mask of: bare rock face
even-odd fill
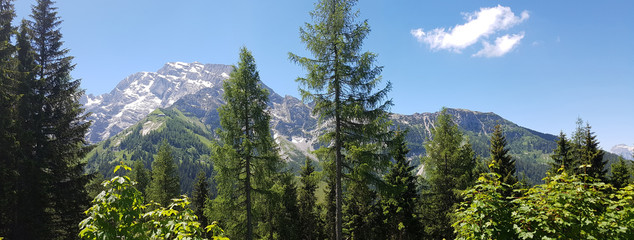
[[[162,116],[147,116],[158,108],[173,110],[182,113],[187,122],[197,122],[209,133],[206,137],[214,138],[215,129],[221,127],[217,108],[224,104],[222,83],[228,79],[233,67],[229,65],[173,62],[168,63],[156,72],[142,72],[131,75],[123,80],[109,93],[96,96],[88,95],[81,99],[87,112],[93,112],[89,118],[93,123],[86,137],[89,142],[96,143],[113,137],[123,139],[134,129],[140,130],[143,136],[162,127],[165,121],[151,121],[147,118],[157,119]],[[488,139],[496,124],[502,125],[511,151],[523,165],[518,166],[519,171],[538,168],[544,171],[549,166],[539,162],[535,159],[548,155],[556,146],[556,136],[539,132],[519,126],[491,112],[486,113],[462,109],[454,109],[448,108],[447,112],[458,127],[468,138],[477,155],[487,158],[489,152]],[[271,130],[283,158],[297,169],[307,157],[318,160],[311,152],[328,143],[320,143],[319,138],[330,126],[329,122],[320,123],[311,106],[292,96],[281,96],[262,83],[269,92],[268,111],[271,117]],[[431,130],[435,128],[435,123],[440,112],[433,113],[415,113],[410,115],[392,114],[391,119],[395,128],[408,131],[406,138],[410,151],[409,156],[413,165],[419,165],[419,174],[425,170],[418,157],[426,154],[422,143],[431,138]],[[539,180],[544,176],[534,177]]]
[[[613,146],[610,151],[610,152],[618,155],[626,159],[633,160],[634,160],[634,146],[630,146],[623,144],[619,144],[614,146]]]
[[[141,72],[131,75],[120,82],[112,92],[97,96],[91,95],[85,96],[80,100],[87,112],[93,112],[88,119],[93,123],[87,135],[87,140],[94,143],[104,140],[133,125],[155,109],[169,107],[184,96],[195,93],[203,89],[221,85],[222,81],[228,77],[233,68],[228,65],[172,62],[166,64],[156,72]]]

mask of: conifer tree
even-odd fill
[[[93,199],[100,193],[104,190],[104,188],[102,184],[105,179],[103,175],[101,172],[97,172],[92,174],[92,178],[86,186],[86,190],[88,194],[89,199]]]
[[[18,190],[19,199],[34,203],[26,210],[33,216],[25,216],[19,213],[18,221],[25,220],[16,229],[20,238],[75,239],[79,230],[75,225],[82,219],[83,212],[89,203],[85,186],[91,178],[83,173],[84,164],[80,161],[90,149],[84,139],[89,125],[78,98],[83,94],[79,80],[73,80],[69,73],[73,70],[72,57],[68,55],[69,50],[62,47],[62,35],[59,27],[61,23],[51,0],[39,0],[32,8],[32,20],[22,27],[18,39],[19,79],[17,92],[21,97],[17,104],[21,130],[17,136],[21,150],[21,177],[18,181],[21,187],[29,190]]]
[[[319,215],[317,208],[317,199],[315,194],[317,189],[317,180],[314,173],[315,169],[311,159],[307,158],[304,165],[301,169],[300,176],[301,185],[298,191],[298,201],[300,230],[299,235],[300,239],[311,240],[319,239],[320,233]]]
[[[161,145],[158,152],[157,158],[154,160],[152,168],[152,179],[147,189],[147,196],[148,200],[156,202],[164,206],[168,206],[172,199],[178,197],[180,193],[179,177],[177,167],[174,161],[171,148],[165,140],[164,140]]]
[[[11,39],[15,34],[15,29],[11,24],[15,14],[12,0],[0,0],[0,147],[0,179],[0,194],[4,197],[0,197],[0,236],[8,236],[11,230],[14,219],[17,201],[16,188],[17,169],[18,165],[17,162],[16,125],[16,110],[15,108],[18,95],[16,93],[16,82],[15,80],[17,67],[15,55],[16,50],[15,46],[11,43]]]
[[[618,189],[622,188],[626,186],[630,183],[630,173],[629,169],[624,160],[621,156],[619,159],[618,163],[614,164],[612,164],[611,169],[611,176],[610,181],[613,186]]]
[[[16,160],[18,176],[16,184],[17,201],[14,211],[14,222],[11,228],[12,233],[7,236],[11,239],[23,238],[28,239],[44,239],[51,236],[48,226],[50,222],[50,215],[46,210],[48,202],[46,198],[48,192],[44,169],[46,168],[43,147],[47,140],[40,134],[43,116],[42,110],[44,96],[40,92],[43,82],[36,79],[36,74],[38,67],[35,61],[35,53],[31,46],[31,39],[28,21],[22,20],[17,38],[18,56],[18,82],[17,93],[21,95],[17,105],[17,113],[19,121],[15,123],[20,130],[17,135],[17,140],[20,144],[18,156]]]
[[[360,158],[350,158],[344,154],[357,146],[364,150],[363,145],[381,139],[387,120],[387,111],[392,102],[385,100],[391,87],[390,82],[384,89],[374,90],[381,82],[381,67],[374,66],[376,54],[362,51],[362,43],[370,31],[367,21],[357,22],[358,12],[353,10],[356,0],[320,0],[311,13],[313,24],[307,23],[300,30],[300,38],[314,58],[302,57],[290,53],[290,59],[302,66],[308,71],[307,76],[296,79],[301,85],[300,92],[304,101],[315,101],[314,113],[318,114],[322,123],[328,124],[327,132],[322,138],[329,148],[334,160],[335,218],[335,240],[343,239],[342,225],[343,219],[342,213],[343,195],[342,180],[345,168],[354,169],[362,163],[377,167],[386,166],[389,159],[375,156]],[[364,148],[370,153],[377,150]],[[345,159],[356,161],[348,164]],[[369,171],[377,169],[368,168]]]
[[[406,156],[409,151],[406,145],[405,138],[406,132],[398,132],[395,137],[391,153],[395,161],[389,171],[385,176],[385,182],[390,189],[382,200],[382,206],[388,233],[388,239],[397,239],[402,240],[419,238],[422,233],[420,222],[417,217],[416,206],[419,201],[416,184],[416,178],[413,171],[415,167],[410,165],[406,158]]]
[[[205,203],[209,198],[209,193],[210,189],[207,177],[204,171],[199,171],[196,180],[194,184],[192,196],[192,206],[194,213],[198,216],[198,220],[201,224],[201,226],[205,226],[209,225],[208,219],[204,214]]]
[[[344,223],[343,228],[344,236],[350,239],[385,239],[385,231],[383,221],[384,217],[376,190],[370,189],[368,185],[362,182],[351,181],[347,186],[347,193],[345,198],[343,211],[344,211],[343,217]]]
[[[607,171],[606,167],[607,161],[603,159],[604,154],[603,150],[599,149],[599,143],[594,134],[591,130],[591,126],[587,123],[583,133],[582,145],[580,149],[581,156],[580,163],[581,161],[580,172],[586,174],[590,177],[606,182],[606,175]]]
[[[293,182],[293,175],[287,173],[282,176],[280,183],[281,197],[279,207],[268,214],[277,214],[276,218],[277,226],[275,226],[274,232],[278,232],[277,239],[306,239],[301,237],[300,238],[301,230],[300,214],[297,199],[298,197],[297,192],[297,188]],[[269,239],[273,239],[275,238],[270,236]]]
[[[573,150],[570,141],[566,137],[566,135],[561,131],[557,143],[557,147],[554,151],[553,155],[550,156],[553,161],[550,172],[555,174],[562,167],[566,172],[571,173],[573,169],[572,170],[574,160],[573,158]]]
[[[451,225],[451,216],[456,204],[460,202],[459,193],[472,185],[474,181],[473,169],[476,164],[476,159],[470,145],[465,143],[463,136],[444,107],[435,123],[435,128],[431,130],[432,139],[425,143],[426,155],[424,161],[426,180],[429,185],[429,189],[424,192],[423,203],[423,211],[426,234],[433,239],[454,239],[454,234]]]
[[[135,161],[133,165],[132,169],[129,173],[131,180],[135,181],[136,183],[135,188],[141,192],[144,196],[148,196],[146,194],[146,190],[149,184],[150,184],[151,178],[150,174],[146,168],[145,165],[141,159],[140,159],[136,161]]]
[[[573,161],[572,167],[571,167],[574,173],[584,173],[584,169],[580,168],[583,164],[582,159],[582,153],[583,139],[585,135],[585,129],[583,125],[583,120],[579,117],[576,122],[576,127],[574,132],[572,133],[570,143],[571,141],[571,153]]]
[[[507,142],[502,130],[501,125],[497,124],[495,127],[490,141],[491,143],[490,151],[491,157],[491,171],[499,175],[500,175],[500,181],[506,184],[512,188],[518,181],[515,175],[516,172],[515,161],[509,153],[509,149],[506,148]],[[503,194],[504,197],[510,197],[512,194],[512,189],[506,189]]]
[[[217,172],[215,179],[218,186],[218,195],[213,204],[215,211],[219,212],[228,235],[232,238],[245,239],[250,240],[255,238],[256,225],[260,224],[263,217],[263,211],[269,208],[274,203],[270,198],[275,196],[271,191],[280,168],[281,161],[277,153],[277,147],[271,135],[269,123],[271,118],[266,111],[268,98],[268,91],[262,86],[253,56],[244,46],[240,51],[240,61],[223,86],[225,104],[219,108],[221,128],[217,131],[220,138],[220,144],[214,146],[213,155],[214,167]]]

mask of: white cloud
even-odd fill
[[[523,11],[518,17],[510,10],[510,7],[498,6],[490,8],[482,8],[478,11],[473,13],[464,13],[465,17],[466,23],[448,29],[442,28],[438,28],[425,32],[422,28],[414,29],[410,32],[419,42],[428,44],[431,50],[448,50],[458,52],[476,43],[480,40],[494,34],[499,31],[508,29],[524,21],[529,18],[528,11]]]
[[[525,36],[523,32],[519,34],[507,35],[509,34],[499,37],[495,40],[495,44],[493,45],[483,40],[483,47],[485,47],[472,56],[477,57],[499,57],[504,55],[510,51],[519,44],[520,40]]]

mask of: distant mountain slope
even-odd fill
[[[210,145],[213,135],[204,124],[186,116],[178,110],[162,109],[157,109],[136,124],[108,139],[99,143],[86,157],[86,171],[90,172],[99,171],[108,178],[113,175],[113,168],[122,161],[129,165],[140,159],[149,170],[162,141],[167,140],[173,151],[173,156],[177,164],[181,181],[181,188],[186,194],[191,191],[192,184],[199,170],[206,172],[209,177],[213,168],[209,159],[211,151]]]
[[[107,175],[110,168],[120,160],[129,161],[142,158],[149,167],[161,139],[167,139],[175,149],[178,161],[185,170],[181,170],[182,177],[188,178],[183,183],[194,179],[196,173],[192,169],[201,167],[210,173],[209,146],[215,138],[215,129],[219,127],[219,119],[217,108],[223,104],[222,93],[222,82],[228,75],[231,70],[231,66],[194,63],[169,63],[156,73],[137,73],[125,79],[109,94],[86,98],[86,109],[96,111],[92,118],[95,122],[88,136],[91,141],[98,142],[102,139],[109,139],[99,143],[97,148],[91,152],[87,158],[89,171],[98,170]],[[477,154],[486,159],[489,155],[489,136],[496,124],[501,124],[505,132],[511,152],[517,160],[518,172],[523,172],[533,182],[540,182],[548,168],[549,156],[555,147],[556,136],[539,132],[519,126],[493,113],[485,113],[462,109],[448,109],[457,125],[469,138]],[[312,108],[293,96],[281,97],[268,87],[269,92],[272,133],[279,145],[283,157],[295,171],[307,156],[316,160],[310,152],[319,147],[318,137],[323,129],[318,123],[317,117],[311,114]],[[393,114],[392,119],[396,127],[409,130],[407,137],[410,149],[410,157],[414,165],[419,163],[417,156],[424,155],[423,142],[430,137],[430,132],[439,113],[418,113],[410,115]],[[160,108],[151,114],[156,108]]]
[[[633,160],[634,160],[634,146],[630,146],[623,144],[619,144],[614,146],[610,149],[610,152],[620,156],[626,159]]]
[[[184,96],[194,93],[202,89],[220,85],[224,79],[228,78],[228,74],[232,71],[232,67],[228,65],[172,62],[166,64],[156,72],[141,72],[131,75],[120,82],[111,92],[97,96],[89,95],[83,96],[80,100],[87,112],[93,112],[89,118],[93,123],[87,134],[87,139],[94,143],[104,140],[133,125],[155,109],[168,107]]]

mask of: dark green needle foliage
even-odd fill
[[[466,142],[458,128],[452,120],[450,115],[443,109],[437,118],[435,128],[431,131],[432,135],[432,139],[425,143],[425,147],[427,155],[424,159],[425,169],[424,177],[429,186],[423,193],[421,210],[423,215],[423,221],[426,234],[433,239],[454,239],[454,234],[451,225],[454,210],[461,201],[460,192],[473,185],[474,180],[473,169],[476,164],[476,159],[470,145]]]
[[[220,117],[221,128],[217,132],[220,137],[220,143],[214,146],[212,158],[216,172],[215,180],[218,185],[218,195],[212,203],[211,218],[220,220],[230,237],[249,240],[256,238],[256,234],[264,236],[270,235],[273,230],[274,222],[268,221],[272,216],[266,210],[276,208],[272,205],[280,203],[274,201],[279,195],[273,188],[281,168],[281,161],[277,153],[277,147],[272,137],[269,124],[270,117],[267,111],[268,91],[262,86],[253,56],[245,47],[240,49],[240,61],[235,69],[224,83],[224,97],[225,104],[218,109]]]
[[[409,151],[405,138],[406,132],[399,131],[394,139],[391,154],[395,162],[392,165],[389,171],[384,177],[387,185],[389,189],[383,197],[382,202],[383,213],[385,217],[386,229],[387,229],[388,239],[397,239],[401,240],[412,239],[419,239],[422,233],[422,225],[418,218],[418,214],[416,211],[419,198],[417,193],[416,178],[414,171],[414,166],[410,166],[406,156]]]
[[[60,28],[61,22],[52,1],[39,0],[32,6],[31,21],[23,21],[15,38],[17,50],[10,43],[15,29],[9,24],[14,15],[11,1],[0,1],[0,76],[2,83],[0,89],[2,131],[0,131],[0,139],[2,143],[1,158],[7,156],[6,151],[11,152],[11,161],[3,161],[7,168],[12,170],[10,176],[0,171],[3,184],[8,184],[4,178],[11,177],[11,194],[2,197],[10,202],[0,202],[3,214],[0,214],[0,222],[5,214],[12,216],[12,222],[6,235],[10,239],[74,239],[78,232],[77,225],[89,203],[85,187],[91,177],[84,174],[82,159],[90,148],[85,142],[84,137],[90,125],[78,100],[83,93],[80,87],[80,81],[72,78],[70,74],[74,67],[72,63],[73,56],[68,56],[69,50],[64,48]],[[5,226],[0,226],[0,231],[4,231]],[[11,135],[4,131],[10,129]]]
[[[307,158],[304,165],[301,169],[300,176],[300,182],[301,184],[298,190],[298,201],[300,230],[299,235],[300,239],[310,240],[319,239],[321,232],[320,230],[322,227],[320,223],[319,212],[317,205],[317,199],[316,195],[318,179],[317,179],[314,166],[311,159]]]
[[[288,173],[283,175],[279,185],[281,198],[280,200],[278,209],[274,209],[268,214],[275,214],[277,215],[273,221],[277,222],[277,225],[274,230],[269,239],[307,239],[300,236],[302,231],[301,227],[300,214],[298,203],[298,197],[297,188],[293,181],[294,176]]]
[[[209,223],[207,218],[204,214],[205,203],[209,200],[209,195],[210,189],[208,179],[204,171],[199,171],[193,188],[192,199],[192,208],[202,226],[207,226]]]
[[[590,177],[606,182],[606,177],[607,171],[606,167],[607,161],[603,159],[604,151],[599,148],[599,143],[594,132],[591,131],[591,126],[587,123],[583,133],[582,144],[580,149],[581,161],[580,172],[586,174]]]
[[[573,154],[573,150],[571,142],[567,139],[565,134],[561,131],[559,137],[557,141],[557,147],[554,151],[553,155],[550,156],[553,161],[551,164],[551,168],[550,173],[556,174],[559,169],[563,168],[565,172],[572,173],[573,171],[573,161],[574,163]]]
[[[2,0],[0,3],[0,147],[0,179],[0,193],[3,195],[0,198],[0,236],[8,236],[14,222],[15,212],[15,205],[17,202],[17,193],[16,195],[17,184],[16,180],[18,176],[17,172],[18,164],[16,152],[18,146],[16,143],[16,111],[15,107],[17,100],[16,88],[17,86],[16,80],[17,62],[15,57],[16,47],[10,42],[15,33],[15,29],[11,24],[15,14],[13,4],[11,0]]]
[[[626,186],[630,183],[630,172],[628,167],[625,161],[622,157],[619,157],[619,159],[618,163],[612,165],[611,168],[611,174],[610,181],[615,188],[620,189]]]
[[[103,175],[99,172],[95,172],[97,173],[94,173],[92,178],[86,186],[86,190],[88,193],[89,198],[93,199],[100,193],[104,190],[102,183],[103,183],[105,179]]]
[[[178,197],[180,193],[179,177],[177,168],[173,158],[171,148],[166,141],[163,141],[159,149],[158,154],[153,163],[152,170],[152,179],[147,189],[147,196],[148,200],[153,201],[164,206],[168,206],[172,199]]]
[[[515,165],[515,161],[509,153],[509,149],[507,147],[507,143],[506,138],[503,133],[501,126],[499,124],[495,126],[494,131],[491,137],[491,145],[490,149],[491,157],[491,172],[498,174],[500,177],[500,181],[513,188],[518,182],[516,175],[515,177],[516,170]],[[512,189],[506,189],[503,194],[504,197],[511,197],[512,193]]]
[[[391,104],[386,98],[391,86],[389,82],[384,88],[375,90],[381,83],[380,75],[382,67],[375,66],[376,54],[369,52],[362,52],[363,41],[370,31],[367,21],[356,21],[359,13],[353,9],[357,2],[353,0],[323,0],[316,3],[314,10],[310,13],[313,23],[306,23],[300,30],[300,38],[312,55],[312,58],[290,54],[290,59],[306,69],[307,75],[296,80],[300,83],[300,92],[304,101],[315,103],[314,111],[323,123],[328,124],[327,131],[321,138],[329,149],[334,162],[333,183],[335,198],[335,239],[339,240],[343,238],[342,225],[342,206],[344,197],[341,179],[347,169],[354,169],[358,166],[368,164],[372,168],[361,168],[370,172],[387,165],[387,157],[370,156],[366,154],[356,154],[364,158],[352,158],[345,154],[353,148],[368,153],[375,152],[376,148],[368,147],[367,144],[378,144],[384,136],[387,119],[387,111]]]
[[[136,182],[136,187],[144,196],[148,196],[146,194],[146,190],[150,183],[151,179],[150,172],[146,168],[142,160],[139,160],[135,161],[133,166],[132,171],[129,172],[129,175],[132,180]]]

